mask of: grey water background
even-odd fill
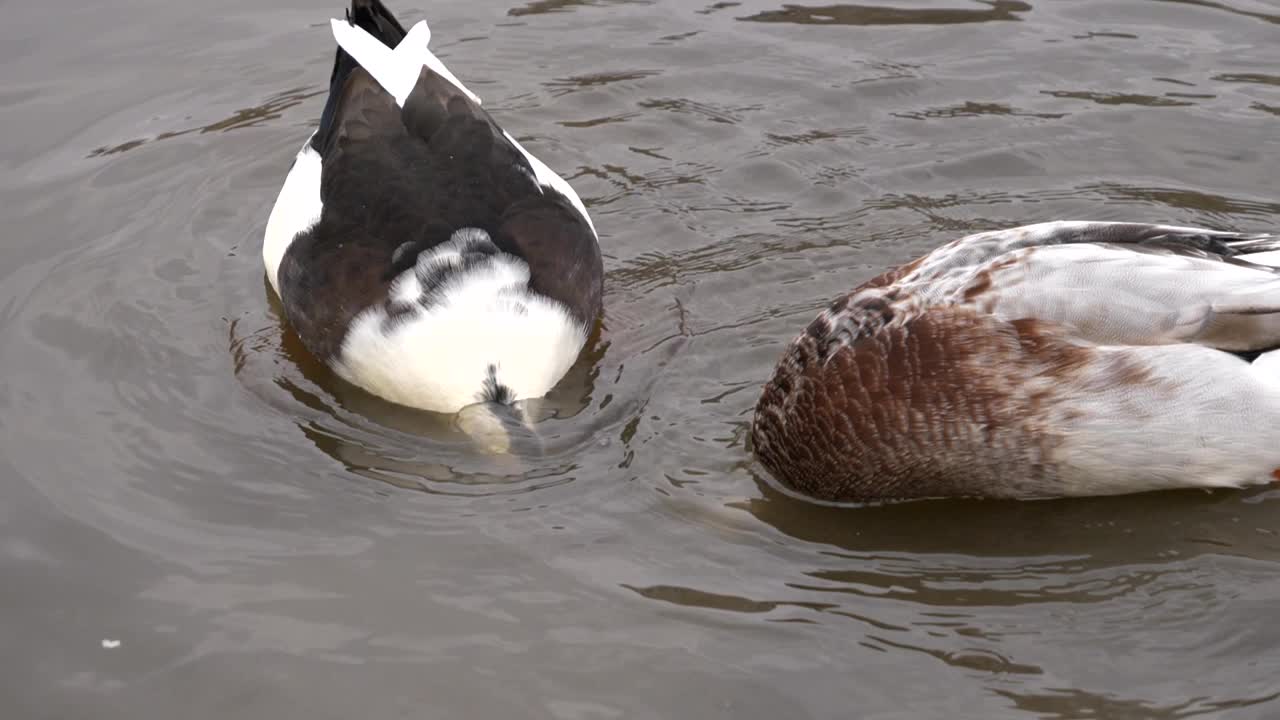
[[[339,0],[4,3],[0,51],[0,700],[5,719],[50,718],[1280,718],[1280,495],[1276,491],[1184,493],[1041,503],[937,502],[855,509],[812,506],[773,490],[742,447],[753,401],[784,345],[830,297],[964,232],[1059,218],[1161,221],[1258,231],[1280,226],[1280,4],[1255,0],[880,0],[880,4],[567,0],[391,0],[403,20],[430,19],[434,49],[524,144],[574,183],[600,227],[607,271],[605,326],[549,401],[544,458],[507,461],[479,455],[447,419],[396,409],[345,386],[307,357],[282,321],[261,273],[260,234],[285,171],[322,107]]]

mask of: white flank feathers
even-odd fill
[[[1280,418],[1280,375],[1271,374],[1278,358],[1261,357],[1251,365],[1237,358],[1206,347],[1184,344],[1100,348],[1098,359],[1075,372],[1048,379],[1072,397],[1063,407],[1071,412],[1053,418],[1063,441],[1053,452],[1059,464],[1063,495],[1097,495],[1186,487],[1237,487],[1274,482],[1280,460],[1275,427]],[[1129,362],[1151,374],[1152,381],[1117,383],[1112,372],[1117,361]]]
[[[1280,267],[1280,250],[1246,254],[1241,256],[1240,259],[1256,264],[1274,267]]]
[[[320,156],[311,146],[309,138],[297,155],[293,166],[287,176],[270,215],[264,232],[263,259],[269,282],[279,296],[278,268],[289,246],[297,235],[310,229],[320,220],[323,205],[320,194],[322,162]]]
[[[1264,352],[1256,358],[1251,365],[1255,374],[1280,386],[1280,349]]]

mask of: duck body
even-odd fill
[[[756,457],[782,484],[806,496],[838,502],[958,496],[1020,498],[1103,495],[1189,487],[1238,487],[1280,480],[1280,350],[1280,271],[1280,237],[1131,223],[1056,222],[971,235],[884,274],[831,303],[789,346],[757,403],[750,435]]]
[[[281,300],[288,321],[307,348],[346,380],[390,401],[431,411],[454,412],[478,402],[509,403],[546,394],[573,364],[601,310],[603,268],[597,235],[583,204],[570,185],[525,150],[482,109],[480,102],[426,47],[431,35],[425,21],[406,31],[378,0],[354,0],[346,20],[331,21],[338,47],[320,125],[299,151],[267,223],[262,251],[268,279]]]

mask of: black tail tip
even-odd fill
[[[394,47],[404,36],[406,32],[402,25],[384,4],[379,0],[352,0],[350,8],[347,12],[347,21],[360,27],[390,46]]]
[[[487,376],[483,382],[480,397],[481,402],[489,402],[504,405],[510,405],[515,399],[515,395],[512,389],[498,380],[497,375],[497,369],[495,365],[489,365]]]

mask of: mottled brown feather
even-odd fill
[[[1042,374],[1067,371],[1088,361],[1092,350],[1056,339],[1037,321],[1004,322],[962,307],[935,307],[906,321],[888,322],[828,351],[827,313],[791,344],[759,402],[751,439],[758,459],[782,482],[807,495],[834,501],[943,496],[997,496],[1047,493],[1053,474],[1052,448],[1056,443],[1045,395],[1053,391],[1025,381]]]

